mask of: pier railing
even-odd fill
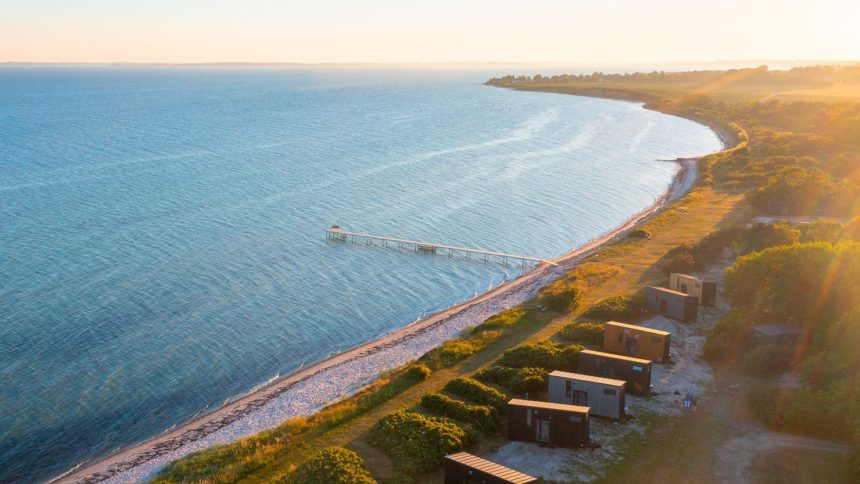
[[[533,257],[487,250],[426,242],[381,235],[376,235],[349,231],[336,226],[326,229],[326,239],[350,242],[412,250],[419,252],[434,254],[442,253],[451,256],[459,255],[469,259],[473,258],[490,262],[498,262],[505,264],[512,262],[518,262],[524,266],[529,263],[557,265],[550,260]]]

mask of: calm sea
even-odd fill
[[[360,231],[551,258],[610,229],[653,202],[670,181],[677,165],[662,160],[707,153],[720,147],[713,132],[687,120],[648,111],[632,103],[551,94],[515,92],[481,85],[484,79],[504,72],[405,70],[75,68],[0,67],[0,481],[27,481],[51,477],[82,461],[147,438],[269,380],[407,324],[423,314],[449,306],[516,275],[517,268],[325,241],[324,229],[334,223]]]

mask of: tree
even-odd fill
[[[319,484],[323,483],[340,484],[376,484],[375,480],[365,467],[362,458],[352,451],[341,447],[330,447],[322,450],[306,461],[285,477],[284,482],[291,484]]]

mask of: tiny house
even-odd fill
[[[665,362],[669,360],[671,337],[671,333],[645,327],[610,321],[605,324],[603,349],[607,352],[625,355],[660,362]]]
[[[750,339],[752,344],[757,345],[794,345],[799,341],[803,333],[802,329],[798,326],[785,324],[762,324],[758,325],[753,325],[750,329]]]
[[[528,484],[538,482],[537,478],[528,475],[481,458],[465,452],[444,456],[444,484]]]
[[[534,442],[556,447],[572,448],[586,446],[590,441],[589,407],[528,400],[514,399],[507,403],[508,440],[530,442]]]
[[[716,301],[717,287],[715,282],[707,281],[701,279],[690,275],[677,273],[670,273],[670,280],[669,289],[697,297],[700,305],[709,306],[713,306]]]
[[[625,415],[625,381],[575,373],[559,371],[553,371],[548,378],[548,400],[553,403],[559,403],[590,407],[590,414],[613,419],[619,419]]]
[[[629,393],[642,394],[649,394],[651,389],[652,362],[648,360],[590,350],[584,350],[579,353],[578,368],[578,373],[606,378],[622,380],[626,382],[625,390]]]
[[[684,293],[665,288],[650,286],[646,288],[646,304],[649,310],[655,313],[686,322],[695,321],[698,315],[698,298]]]

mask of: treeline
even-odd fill
[[[767,84],[777,86],[827,87],[836,84],[860,84],[860,64],[847,66],[835,66],[823,65],[793,68],[788,70],[771,70],[766,66],[751,68],[720,70],[708,70],[673,72],[660,71],[610,74],[600,72],[578,75],[566,74],[547,76],[536,74],[532,76],[522,75],[518,76],[508,75],[490,79],[487,84],[504,86],[520,83],[621,83],[628,82],[661,84],[672,83],[707,83],[724,81],[736,84]]]

